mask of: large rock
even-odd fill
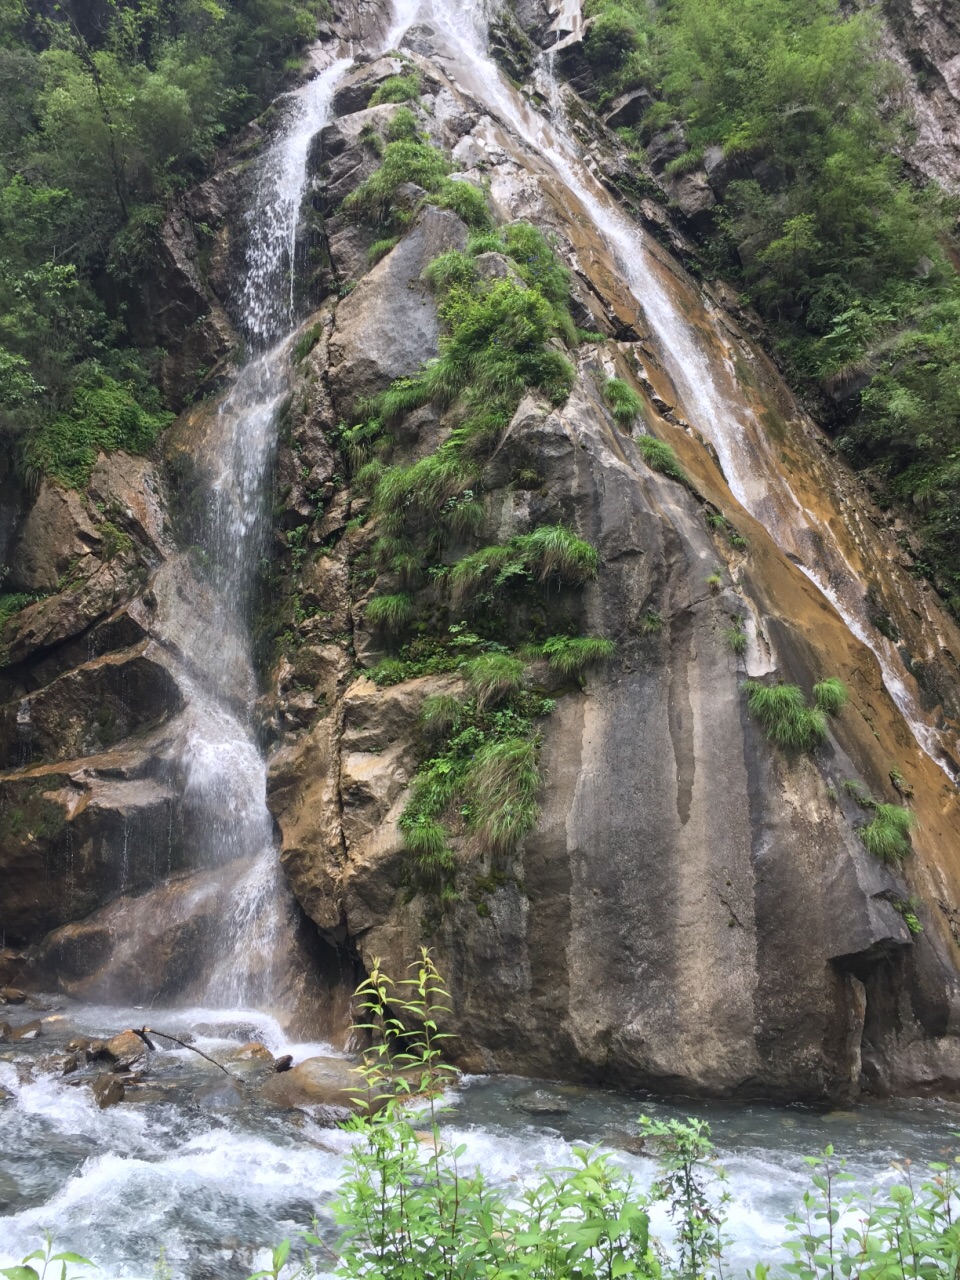
[[[261,1093],[273,1105],[286,1108],[303,1107],[321,1107],[341,1112],[377,1110],[376,1090],[370,1090],[355,1069],[355,1064],[346,1059],[316,1056],[307,1059],[285,1072],[274,1075],[265,1082]]]
[[[451,212],[428,206],[420,214],[414,226],[392,252],[367,274],[337,309],[336,328],[330,342],[329,383],[338,411],[346,418],[361,398],[379,393],[398,377],[415,371],[438,352],[439,325],[434,297],[421,277],[425,267],[443,251],[465,248],[468,228]]]
[[[35,692],[0,707],[0,764],[7,768],[28,763],[61,761],[100,752],[136,732],[157,725],[183,707],[183,694],[157,644],[147,640],[133,649],[104,655],[70,671]]]
[[[137,775],[144,768],[144,758],[116,753],[67,766],[67,773],[44,767],[0,776],[0,874],[4,883],[0,927],[9,943],[34,943],[49,930],[86,915],[117,894],[142,889],[177,865],[181,856],[177,796],[171,789],[152,779]]]

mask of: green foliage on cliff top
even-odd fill
[[[91,450],[104,447],[145,447],[162,424],[156,395],[150,388],[155,353],[138,351],[128,326],[127,297],[152,259],[167,205],[186,185],[203,177],[225,135],[261,110],[276,92],[316,29],[316,14],[326,7],[315,0],[238,0],[228,5],[211,0],[105,0],[97,4],[7,5],[0,10],[0,112],[5,124],[0,170],[0,441],[5,458],[55,474],[67,483],[84,484]]]

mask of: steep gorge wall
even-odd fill
[[[426,942],[451,982],[458,1060],[474,1070],[511,1070],[705,1094],[854,1097],[861,1086],[908,1091],[958,1087],[956,940],[950,930],[960,912],[960,820],[955,786],[918,744],[888,692],[876,658],[798,566],[833,554],[806,525],[803,510],[820,518],[893,629],[930,723],[955,743],[960,635],[907,571],[893,532],[801,413],[771,366],[717,294],[703,294],[668,252],[655,251],[656,271],[696,329],[715,369],[768,434],[749,443],[761,459],[772,452],[802,504],[756,520],[732,494],[709,432],[670,380],[654,325],[631,297],[596,227],[550,164],[528,148],[425,22],[403,46],[423,79],[418,125],[461,164],[464,180],[488,184],[498,220],[525,218],[551,232],[574,273],[576,323],[606,336],[577,349],[574,390],[560,408],[529,394],[481,471],[483,525],[445,557],[562,521],[601,552],[597,581],[548,601],[552,622],[616,640],[616,655],[578,684],[534,663],[528,679],[558,701],[541,725],[542,819],[514,857],[496,858],[461,839],[456,903],[414,886],[399,823],[416,770],[430,749],[417,717],[428,694],[466,691],[457,671],[379,687],[365,674],[392,645],[364,616],[370,595],[393,585],[364,573],[377,527],[336,443],[356,404],[437,353],[441,325],[422,271],[442,251],[467,245],[468,229],[453,212],[426,205],[394,248],[370,269],[366,255],[378,232],[344,216],[339,203],[380,165],[374,138],[398,108],[367,105],[375,86],[404,67],[391,57],[360,66],[337,92],[338,119],[323,131],[313,151],[325,253],[315,285],[326,298],[308,324],[314,345],[298,366],[277,463],[279,571],[271,611],[286,609],[284,655],[271,673],[262,713],[272,752],[270,795],[287,879],[324,943],[295,957],[324,971],[327,993],[309,992],[329,1023],[349,1016],[335,989],[352,981],[354,954],[399,973]],[[6,626],[5,737],[34,753],[30,763],[3,774],[4,872],[22,889],[4,904],[8,975],[59,976],[69,990],[93,992],[101,964],[123,946],[127,971],[150,969],[163,996],[177,991],[176,946],[219,910],[230,884],[203,896],[201,879],[163,886],[180,858],[181,790],[169,738],[179,707],[176,668],[150,628],[157,594],[202,591],[161,514],[173,508],[158,467],[117,456],[102,463],[105,511],[128,538],[106,553],[101,513],[46,485],[21,530],[16,553],[54,593]],[[742,680],[776,675],[805,687],[836,674],[853,695],[816,758],[790,758],[771,746],[746,711]],[[905,880],[869,857],[855,830],[863,816],[842,782],[858,778],[874,796],[897,801],[889,770],[900,769],[919,823]],[[674,445],[693,483],[688,487],[648,467],[633,431],[616,425],[601,392],[611,373],[630,381],[644,398],[647,429]],[[408,415],[396,433],[402,461],[429,455],[448,434],[450,420],[429,406]],[[216,401],[187,411],[167,443],[180,493]],[[576,103],[591,168],[612,183],[619,164],[615,140]],[[154,916],[171,923],[148,937],[123,934],[124,895],[154,885]],[[522,25],[547,41],[554,16],[534,4],[516,7]],[[892,903],[920,896],[924,932],[913,937]],[[734,617],[745,618],[747,653],[733,654],[726,634]],[[427,611],[441,633],[456,609],[439,593]],[[682,249],[682,238],[661,210],[638,209]],[[747,543],[737,547],[704,517],[721,512]],[[59,576],[84,565],[78,601]],[[797,528],[787,544],[770,536],[792,518]],[[153,489],[158,499],[148,513],[134,499]],[[199,302],[200,330],[219,313]],[[141,468],[128,494],[121,474]]]

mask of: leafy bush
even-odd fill
[[[28,438],[23,447],[24,464],[29,472],[45,474],[70,487],[85,488],[99,453],[123,449],[133,452],[145,452],[152,446],[158,435],[173,418],[171,413],[146,410],[125,386],[102,374],[77,386],[70,409],[41,424]]]
[[[770,740],[787,749],[797,751],[811,751],[827,737],[826,717],[821,709],[808,707],[802,690],[797,685],[781,685],[769,686],[749,679],[743,686],[748,695],[748,709],[761,725]]]
[[[616,422],[625,429],[631,427],[643,413],[643,400],[624,380],[609,377],[604,384],[604,395]],[[652,439],[650,436],[643,439]]]
[[[451,167],[440,151],[429,144],[410,139],[402,139],[386,143],[381,166],[344,200],[344,209],[354,212],[376,224],[387,222],[392,212],[396,191],[402,184],[413,183],[422,187],[429,193],[439,190]]]
[[[909,809],[893,804],[876,804],[873,820],[861,829],[860,834],[864,844],[870,853],[884,863],[900,866],[911,853],[910,834],[916,824],[916,817]]]

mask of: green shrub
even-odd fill
[[[871,854],[883,863],[900,866],[911,852],[910,834],[916,824],[915,814],[901,806],[889,804],[876,804],[873,820],[861,829],[860,834],[862,841]]]
[[[38,427],[25,442],[23,456],[28,472],[47,475],[70,488],[86,488],[99,453],[122,449],[141,454],[151,448],[160,432],[172,421],[174,414],[163,411],[151,412],[145,409],[125,386],[104,375],[96,375],[76,388],[70,409]]]
[[[411,597],[403,592],[395,594],[373,597],[366,606],[365,618],[369,625],[391,632],[398,632],[414,615],[414,605]]]
[[[522,661],[508,654],[500,653],[485,653],[464,662],[460,668],[475,698],[478,711],[482,711],[488,704],[495,704],[516,693],[522,686],[524,675],[524,665]]]
[[[419,98],[421,86],[419,74],[414,71],[403,75],[395,75],[387,78],[379,84],[370,99],[368,105],[372,107],[384,104],[397,103],[403,103]]]
[[[424,270],[423,275],[432,288],[439,293],[444,293],[455,287],[469,288],[475,285],[477,281],[476,267],[468,255],[458,250],[448,250],[431,261]]]
[[[797,751],[811,751],[827,737],[826,717],[819,708],[808,708],[802,689],[794,685],[769,686],[749,679],[743,686],[748,695],[748,710],[761,725],[770,740],[787,749]]]
[[[28,593],[8,593],[0,595],[0,630],[9,619],[33,603],[42,598],[40,595]]]
[[[378,225],[387,221],[391,215],[397,189],[403,184],[412,183],[421,186],[429,193],[439,190],[451,167],[440,151],[429,144],[409,139],[387,142],[381,166],[344,200],[343,207]]]
[[[480,232],[492,225],[486,194],[467,180],[455,180],[447,178],[440,186],[436,194],[430,196],[429,202],[441,208],[448,209],[455,213],[469,227]]]
[[[419,141],[419,131],[417,118],[413,111],[406,107],[401,107],[392,117],[388,123],[384,132],[387,141]]]
[[[604,384],[604,395],[615,420],[621,427],[630,428],[643,413],[643,400],[624,380],[609,377]],[[653,439],[648,436],[643,439]]]
[[[667,443],[649,435],[636,436],[636,443],[645,462],[652,468],[682,483],[689,483],[688,478],[673,448]]]
[[[830,677],[814,685],[813,693],[816,707],[827,715],[838,716],[848,701],[848,691],[843,681],[836,677]]]
[[[589,666],[594,665],[611,657],[617,648],[612,640],[598,637],[576,637],[560,635],[551,637],[539,644],[531,647],[533,655],[546,658],[552,669],[565,676],[578,675]]]

